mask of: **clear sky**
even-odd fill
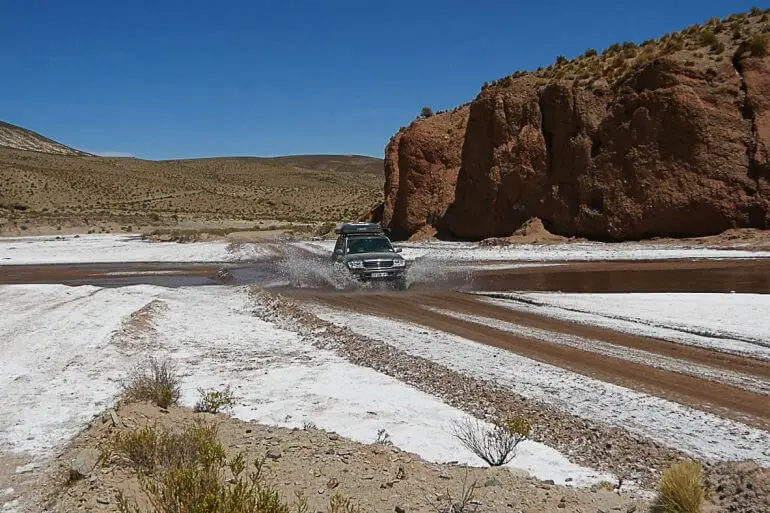
[[[76,148],[102,153],[124,153],[152,159],[228,155],[268,155],[322,153],[349,153],[382,156],[389,138],[400,126],[409,124],[426,104],[436,110],[450,108],[475,98],[483,82],[550,63],[560,54],[573,57],[590,47],[600,50],[615,42],[645,40],[717,16],[748,10],[752,6],[769,7],[757,1],[699,0],[478,1],[368,0],[342,1],[212,1],[0,0],[0,120],[18,124]]]

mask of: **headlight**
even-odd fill
[[[404,259],[396,259],[395,261],[394,259],[393,266],[396,267],[405,267],[406,263]]]
[[[359,260],[350,260],[347,265],[351,269],[361,269],[365,266],[363,266],[363,261]]]

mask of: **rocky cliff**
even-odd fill
[[[765,12],[712,21],[638,46],[631,43],[611,47],[600,55],[592,51],[571,62],[560,59],[556,65],[533,73],[518,73],[486,87],[469,106],[418,121],[394,136],[386,151],[386,196],[384,221],[396,237],[407,237],[430,224],[449,237],[478,238],[510,235],[528,219],[538,217],[552,233],[610,240],[625,240],[667,235],[681,236],[714,234],[735,227],[770,228],[770,60],[765,32],[770,30]]]

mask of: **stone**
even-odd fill
[[[485,487],[501,487],[504,485],[503,484],[498,478],[494,477],[490,477],[488,478],[487,478],[484,484]]]
[[[267,452],[266,457],[274,461],[279,460],[282,456],[282,450],[280,446],[275,446],[270,448]]]
[[[89,476],[96,466],[100,457],[99,453],[96,449],[90,448],[81,451],[72,461],[70,467],[70,480],[76,480],[81,479]]]

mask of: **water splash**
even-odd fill
[[[334,288],[338,290],[347,290],[358,287],[358,283],[341,264],[333,262],[329,257],[312,253],[292,245],[286,245],[282,248],[282,255],[278,262],[278,271],[289,286],[297,288]]]

